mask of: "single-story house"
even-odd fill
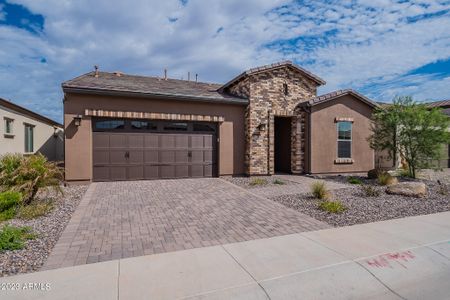
[[[442,113],[450,117],[450,100],[443,100],[439,101],[436,101],[430,102],[426,104],[429,108],[440,108],[442,111]],[[437,167],[442,168],[450,168],[450,145],[443,145],[442,152],[442,159],[437,163]]]
[[[96,70],[63,83],[64,100],[65,155],[66,181],[103,181],[220,176],[225,175],[268,175],[280,172],[299,174],[366,172],[374,167],[374,152],[367,141],[370,131],[371,113],[378,105],[366,97],[352,90],[342,90],[317,96],[317,87],[326,84],[324,80],[290,61],[286,61],[247,70],[224,84],[216,84],[156,77],[127,75],[120,72],[109,73]]]
[[[41,153],[46,156],[49,160],[56,161],[63,161],[64,157],[63,125],[50,119],[4,99],[0,99],[0,119],[2,123],[0,137],[0,156],[9,153],[18,153],[26,155],[30,154]]]

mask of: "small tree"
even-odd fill
[[[372,148],[379,151],[387,150],[389,154],[389,158],[395,162],[398,154],[407,162],[408,171],[408,175],[415,178],[417,170],[431,167],[432,161],[437,160],[441,158],[441,145],[450,143],[450,136],[448,130],[450,123],[450,119],[437,108],[429,109],[424,104],[418,104],[410,97],[396,97],[393,101],[393,105],[377,109],[373,115],[372,134],[369,140]]]

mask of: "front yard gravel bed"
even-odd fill
[[[64,195],[51,195],[46,196],[54,201],[54,209],[47,215],[30,220],[12,219],[0,224],[0,228],[7,224],[20,227],[25,226],[29,226],[38,235],[35,239],[27,241],[24,248],[20,250],[8,251],[0,253],[0,276],[6,276],[37,271],[44,263],[66,226],[88,187],[87,185],[82,185],[78,186],[73,186],[63,187]]]
[[[332,197],[330,200],[339,200],[348,208],[345,212],[338,214],[329,213],[318,209],[319,200],[315,199],[308,194],[284,195],[270,198],[275,201],[306,214],[318,220],[323,221],[333,226],[337,227],[385,220],[412,216],[436,213],[450,210],[450,195],[443,195],[439,192],[440,188],[436,182],[428,181],[422,181],[426,183],[428,190],[428,195],[424,198],[417,198],[385,194],[386,187],[374,185],[370,185],[381,192],[380,196],[376,197],[367,197],[359,186],[331,191]]]
[[[226,180],[238,186],[249,189],[273,186],[274,186],[297,185],[298,183],[280,178],[275,175],[273,176],[252,176],[254,177],[238,176],[234,177],[230,176],[222,176],[221,178]],[[259,179],[267,181],[267,183],[254,185],[251,185],[252,180],[256,180],[254,179]],[[274,183],[276,179],[280,181],[284,183],[282,184],[278,184]]]

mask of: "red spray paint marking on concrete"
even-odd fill
[[[390,263],[395,263],[400,265],[405,268],[407,268],[407,266],[403,263],[406,263],[414,259],[415,255],[410,251],[403,251],[405,252],[400,252],[390,253],[384,254],[372,259],[368,260],[366,260],[367,265],[370,267],[384,268],[385,267],[393,268],[394,266]]]

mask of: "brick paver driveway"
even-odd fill
[[[196,179],[93,183],[90,187],[46,263],[44,269],[98,262],[114,259],[221,244],[327,228],[328,225],[243,189],[221,179],[211,178],[209,179]]]

